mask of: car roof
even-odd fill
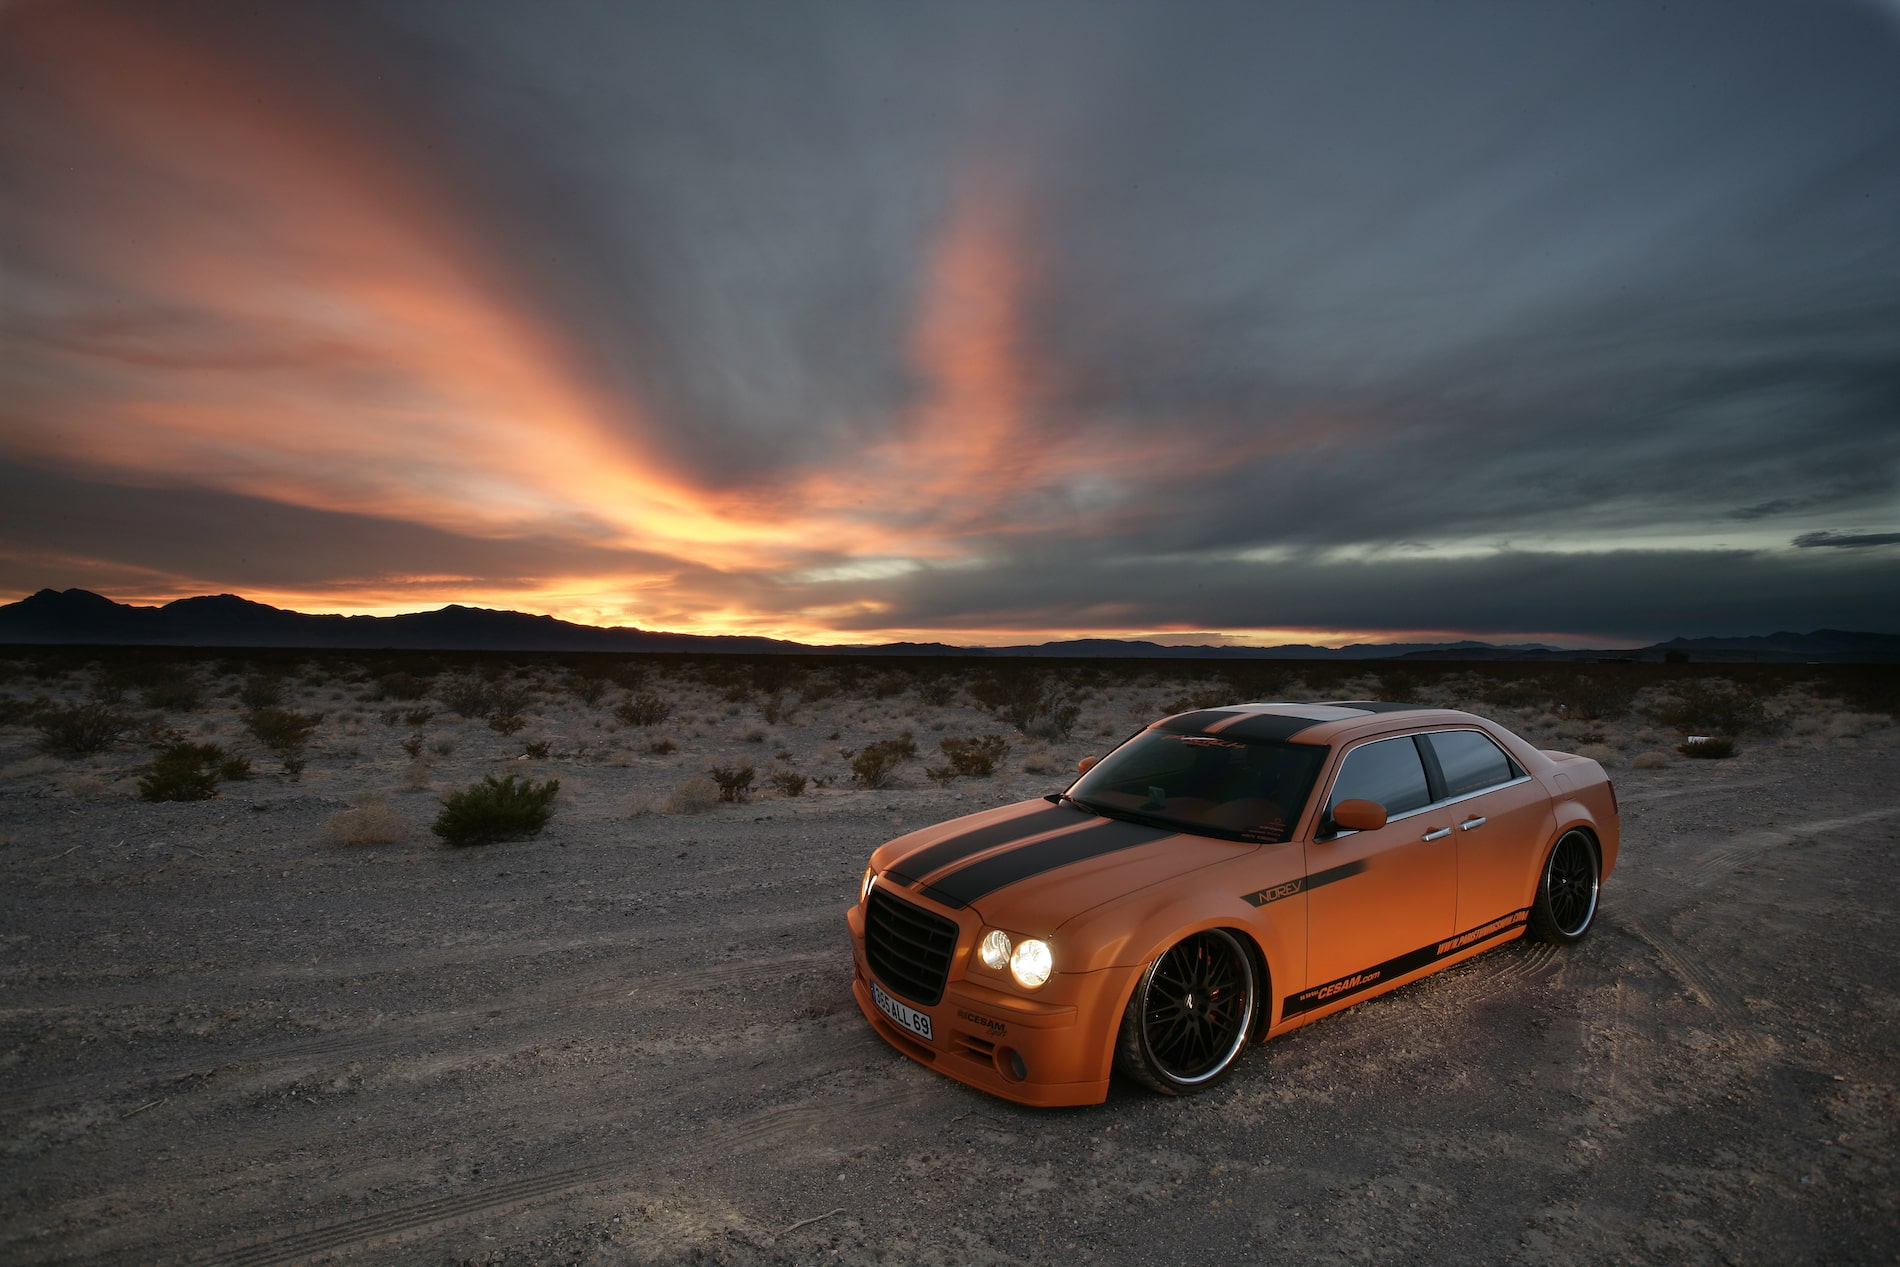
[[[1375,701],[1293,702],[1252,702],[1191,711],[1162,719],[1154,727],[1170,731],[1220,734],[1242,739],[1294,740],[1301,743],[1330,744],[1364,731],[1396,728],[1384,723],[1402,722],[1406,725],[1473,723],[1476,717],[1454,710],[1412,704]],[[1407,714],[1402,719],[1392,714]]]

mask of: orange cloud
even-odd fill
[[[19,68],[44,116],[84,150],[74,162],[25,146],[52,198],[34,228],[101,299],[50,305],[32,346],[38,369],[0,433],[0,454],[127,484],[224,490],[302,507],[405,520],[480,539],[552,535],[682,560],[680,571],[532,577],[487,592],[471,577],[342,576],[330,593],[252,592],[287,605],[382,611],[452,600],[549,611],[576,619],[815,639],[880,619],[882,604],[826,581],[894,576],[921,565],[976,564],[990,541],[1054,530],[1089,536],[1140,522],[1177,483],[1249,455],[1193,449],[1135,420],[1061,417],[1068,371],[1037,344],[1031,317],[1040,294],[1032,226],[998,173],[974,163],[929,255],[906,349],[921,391],[874,442],[749,489],[708,489],[671,457],[666,428],[690,424],[598,387],[580,369],[566,333],[516,299],[506,263],[386,126],[329,86],[251,62],[218,43],[187,37],[148,11],[48,6],[19,21],[0,69]]]

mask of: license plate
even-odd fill
[[[876,981],[871,982],[874,1001],[879,1009],[900,1026],[926,1040],[932,1040],[932,1022],[929,1016],[908,1006],[885,992]]]

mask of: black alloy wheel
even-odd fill
[[[1220,1080],[1237,1062],[1251,1033],[1259,994],[1253,958],[1235,935],[1221,928],[1191,934],[1158,956],[1145,970],[1125,1010],[1116,1056],[1122,1071],[1151,1088],[1169,1094],[1193,1093]]]
[[[1598,903],[1600,876],[1600,865],[1596,844],[1583,831],[1571,831],[1561,838],[1552,850],[1540,880],[1530,919],[1530,930],[1537,939],[1554,944],[1569,944],[1580,940],[1592,926]]]

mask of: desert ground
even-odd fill
[[[1892,672],[1772,667],[1109,663],[0,650],[0,1260],[9,1263],[575,1263],[1900,1263],[1900,921],[1891,877],[1900,840],[1900,750]],[[900,830],[1064,787],[1075,763],[1177,706],[1245,698],[1410,698],[1471,707],[1542,745],[1595,755],[1615,779],[1624,812],[1624,850],[1591,936],[1567,950],[1519,942],[1251,1050],[1233,1076],[1201,1096],[1171,1100],[1121,1085],[1097,1108],[1030,1111],[964,1088],[890,1050],[855,1011],[843,917],[870,849]],[[539,835],[455,849],[431,834],[446,795],[510,774],[560,785]],[[1009,746],[993,774],[951,777],[940,741],[995,735]],[[1734,756],[1694,760],[1677,750],[1691,732],[1733,738]],[[742,799],[717,800],[715,770]]]

